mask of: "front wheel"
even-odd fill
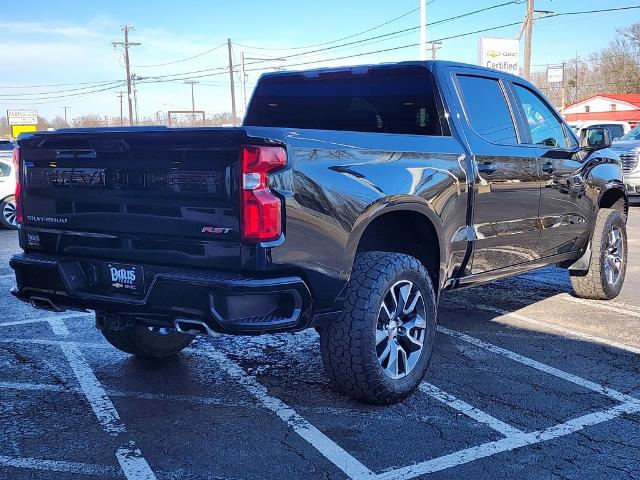
[[[14,230],[18,228],[17,217],[17,210],[15,200],[13,196],[9,196],[0,202],[0,224],[4,227],[8,229]]]
[[[575,295],[581,298],[607,300],[617,297],[623,286],[626,271],[627,255],[627,238],[625,217],[618,211],[611,209],[600,209],[597,216],[591,243],[592,252],[589,270],[585,272],[577,272],[571,271],[571,282]]]
[[[398,402],[411,394],[417,387],[424,376],[429,364],[433,349],[436,330],[436,318],[435,295],[430,278],[424,266],[415,258],[404,254],[373,251],[356,255],[351,278],[347,285],[345,308],[341,317],[320,331],[322,356],[325,369],[333,385],[353,398],[369,402],[387,404]]]
[[[175,355],[191,344],[195,337],[192,335],[181,333],[173,329],[150,327],[138,324],[119,329],[101,328],[100,330],[107,341],[112,345],[123,352],[146,358],[160,358]]]

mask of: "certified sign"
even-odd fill
[[[563,67],[548,67],[547,72],[547,79],[548,83],[562,83],[563,81],[563,75],[564,71]]]
[[[7,113],[8,125],[38,125],[38,116],[36,110],[8,110]]]
[[[519,58],[520,42],[516,39],[481,37],[479,40],[479,64],[482,66],[495,69],[509,73],[519,75],[520,71]]]

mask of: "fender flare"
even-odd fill
[[[439,248],[439,272],[440,284],[444,281],[446,260],[448,253],[447,244],[442,237],[443,227],[440,217],[430,208],[426,202],[417,201],[415,196],[409,197],[395,196],[381,199],[367,206],[354,223],[345,248],[346,255],[345,262],[346,267],[342,274],[343,278],[348,279],[350,276],[351,270],[357,250],[363,235],[369,225],[381,216],[395,212],[413,212],[423,215],[432,225],[436,234]]]

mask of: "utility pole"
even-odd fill
[[[420,0],[420,60],[424,61],[426,58],[427,32],[426,34],[426,0]]]
[[[269,61],[277,61],[286,62],[288,59],[281,57],[245,57],[245,52],[241,52],[241,87],[243,104],[244,108],[243,112],[246,114],[247,104],[247,100],[246,83],[247,79],[246,70],[245,64],[246,60]],[[280,67],[275,67],[275,70],[280,70]]]
[[[142,44],[129,41],[129,31],[133,30],[133,26],[124,25],[121,29],[124,33],[124,42],[112,42],[115,49],[118,46],[122,46],[124,50],[125,64],[127,80],[128,105],[129,115],[129,123],[131,127],[133,124],[133,115],[132,92],[132,82],[130,68],[129,48],[133,46],[138,46]]]
[[[192,126],[196,125],[195,124],[195,111],[194,90],[194,85],[199,83],[198,81],[190,80],[186,80],[185,83],[191,85],[191,90],[192,110]]]
[[[235,101],[234,78],[234,71],[232,51],[232,46],[231,41],[232,40],[228,39],[228,52],[229,64],[230,86],[231,99],[232,111],[232,125],[236,127],[236,105]]]
[[[524,67],[524,77],[526,80],[530,80],[531,66],[531,47],[533,26],[534,4],[534,0],[527,0],[527,12],[525,18],[525,26],[526,34],[525,32]]]
[[[561,113],[563,112],[565,107],[566,101],[565,93],[566,77],[565,68],[565,64],[563,61],[562,66],[562,78],[561,89],[562,87],[561,94]]]
[[[71,108],[72,107],[66,106],[59,107],[63,109],[64,109],[64,120],[66,125],[68,126],[67,117],[67,110]]]
[[[245,70],[245,55],[244,50],[241,54],[241,85],[243,105],[243,116],[246,116],[247,102],[246,88],[246,84],[247,76]]]
[[[432,60],[436,61],[437,57],[437,50],[442,47],[442,42],[440,41],[431,41],[433,42],[429,42],[431,46]]]
[[[119,98],[120,104],[120,126],[123,126],[123,100],[124,92],[120,91],[119,93],[118,91],[117,97]]]

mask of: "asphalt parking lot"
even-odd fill
[[[0,479],[84,479],[117,478],[140,479],[293,479],[525,478],[640,478],[640,205],[631,208],[628,226],[630,262],[625,286],[620,298],[607,303],[572,298],[566,272],[549,268],[502,281],[445,295],[439,310],[439,339],[429,373],[418,393],[399,405],[382,407],[359,404],[331,390],[321,366],[318,337],[313,331],[290,335],[202,339],[175,359],[151,362],[134,358],[111,348],[94,328],[91,315],[72,313],[54,314],[37,311],[13,299],[8,292],[14,281],[6,261],[18,250],[15,232],[0,231]]]

